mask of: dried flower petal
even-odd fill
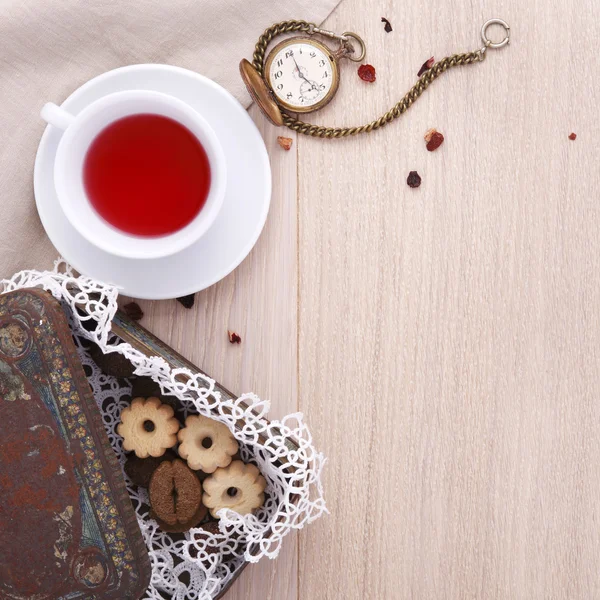
[[[393,31],[391,24],[387,18],[383,17],[382,16],[381,21],[385,24],[384,28],[385,32],[386,32],[388,33]]]
[[[376,81],[376,74],[375,69],[372,65],[368,64],[363,64],[358,69],[358,76],[364,81],[372,83]]]
[[[426,142],[426,147],[428,151],[432,152],[439,148],[444,141],[444,136],[439,132],[435,129],[431,129],[426,132],[424,138]]]
[[[425,63],[424,62],[420,69],[417,76],[420,77],[428,70],[432,68],[435,63],[435,59],[432,55]]]
[[[123,306],[123,310],[127,316],[131,319],[135,321],[139,321],[143,318],[144,314],[140,306],[136,302],[132,302]]]
[[[278,136],[277,139],[278,144],[285,150],[288,151],[291,149],[292,143],[293,142],[292,138],[285,137],[281,136]]]
[[[240,336],[236,333],[232,331],[228,330],[228,334],[229,340],[231,344],[240,344],[242,340]]]
[[[407,179],[407,183],[409,187],[414,188],[418,188],[421,184],[421,178],[417,171],[411,171]]]
[[[569,135],[569,139],[572,141],[575,141],[577,137],[578,136],[574,133],[572,133]]]
[[[181,303],[186,309],[190,309],[194,306],[195,298],[195,294],[191,294],[186,296],[177,298],[177,301]]]

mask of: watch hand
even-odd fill
[[[303,74],[294,56],[292,54],[292,57],[295,63],[300,77],[306,81],[306,82],[310,83]]]
[[[303,77],[302,73],[301,72],[300,68],[294,56],[292,54],[292,57],[297,69],[300,76]]]

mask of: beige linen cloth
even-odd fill
[[[51,267],[58,254],[45,234],[35,208],[33,189],[33,169],[36,150],[45,126],[38,114],[45,101],[62,102],[72,91],[91,78],[116,67],[141,63],[166,63],[194,70],[215,80],[227,89],[247,107],[250,99],[239,76],[238,65],[242,57],[250,58],[257,39],[265,28],[281,20],[300,19],[321,23],[340,0],[0,0],[0,279],[26,268],[44,269]]]

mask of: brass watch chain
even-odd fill
[[[499,19],[493,19],[484,24],[481,34],[485,45],[476,51],[456,54],[446,57],[437,62],[421,76],[415,84],[397,104],[379,118],[361,126],[335,128],[316,125],[301,121],[282,110],[283,123],[291,129],[299,133],[311,136],[325,138],[341,138],[369,132],[383,127],[404,114],[429,86],[432,82],[449,69],[457,66],[468,65],[484,61],[488,48],[499,48],[510,43],[510,28],[505,22]],[[280,35],[295,32],[312,33],[320,31],[314,24],[299,20],[288,20],[273,25],[264,31],[257,42],[253,56],[253,65],[260,76],[264,77],[264,66],[265,52],[272,39]],[[487,28],[493,24],[498,24],[505,28],[506,36],[501,42],[494,43],[487,36]],[[348,45],[348,51],[353,52],[352,48]]]

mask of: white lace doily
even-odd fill
[[[292,414],[279,421],[267,421],[268,403],[249,393],[237,399],[222,398],[212,379],[183,369],[173,369],[160,357],[147,356],[111,335],[111,323],[117,309],[118,289],[76,274],[60,259],[52,272],[23,271],[0,283],[2,293],[24,288],[42,287],[63,303],[90,383],[112,446],[123,466],[125,459],[121,438],[116,433],[121,411],[127,405],[131,388],[114,378],[102,374],[86,352],[84,340],[94,341],[105,353],[116,352],[128,358],[134,366],[136,376],[149,376],[159,384],[163,393],[178,397],[184,414],[197,413],[216,419],[226,424],[239,442],[242,461],[255,463],[267,480],[266,500],[264,506],[253,514],[241,516],[227,509],[220,510],[219,533],[212,534],[198,527],[183,534],[170,534],[160,531],[156,522],[150,518],[147,491],[134,486],[126,479],[141,531],[147,546],[152,566],[152,580],[144,598],[155,600],[211,600],[225,587],[245,561],[255,563],[263,557],[274,558],[278,555],[284,537],[294,529],[300,529],[326,512],[320,474],[326,459],[316,450],[301,414]],[[188,376],[185,384],[176,378],[180,375]],[[75,308],[83,309],[87,315],[82,318]],[[245,426],[236,428],[236,422],[243,421]],[[297,447],[285,443],[292,438]]]

